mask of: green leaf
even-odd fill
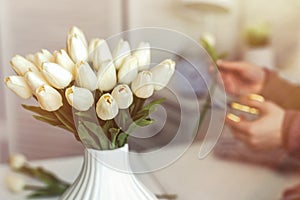
[[[74,121],[72,113],[68,113],[63,110],[65,109],[59,109],[56,111],[54,112],[58,112],[60,115],[61,116],[64,118],[73,129],[76,129],[74,123]],[[65,106],[60,107],[62,108]]]
[[[60,121],[56,120],[51,119],[53,118],[48,118],[47,116],[43,116],[33,115],[34,118],[45,123],[47,123],[53,126],[58,126],[63,125]]]
[[[91,116],[89,112],[83,111],[85,112],[80,111],[78,112],[76,112],[75,115],[79,117],[87,118],[91,118]]]
[[[84,123],[79,122],[78,129],[78,134],[82,142],[85,146],[85,147],[90,148],[96,149],[100,149],[99,145],[96,143],[93,137],[91,137],[88,131],[83,124]]]
[[[118,134],[120,131],[120,129],[118,128],[110,128],[109,131],[111,134]]]
[[[149,110],[143,110],[139,111],[135,116],[133,116],[132,120],[135,121],[136,121],[143,118],[147,118],[149,114]]]
[[[218,55],[216,51],[205,39],[201,39],[201,42],[203,46],[207,52],[211,57],[214,62],[216,62],[218,59]]]
[[[110,128],[109,131],[111,135],[112,140],[111,144],[111,148],[114,149],[117,147],[117,137],[120,132],[120,129],[118,128]]]
[[[27,196],[27,198],[32,199],[36,198],[40,198],[55,197],[60,196],[68,189],[69,185],[53,185],[49,186],[35,190],[36,191],[32,193]]]
[[[152,101],[144,106],[142,109],[143,110],[151,110],[149,109],[153,108],[153,106],[158,105],[162,103],[166,100],[165,98],[162,98]]]
[[[22,107],[27,110],[35,113],[42,116],[46,117],[50,119],[50,117],[53,121],[57,120],[57,119],[54,113],[52,112],[51,112],[44,110],[37,106],[31,106],[23,104],[22,103]]]
[[[75,129],[73,128],[72,124],[69,124],[68,120],[65,119],[63,115],[60,114],[62,113],[55,111],[54,112],[54,113],[58,120],[71,132],[75,134],[76,137],[76,133],[77,133]]]
[[[85,118],[83,119],[87,120],[93,120],[97,119],[97,116],[95,108],[92,106],[89,110],[85,111],[79,111],[75,112],[75,115],[81,119]]]
[[[134,123],[131,123],[126,131],[127,134],[129,135],[134,132],[134,130],[138,127],[136,123],[132,122]]]
[[[109,140],[105,134],[100,126],[94,123],[86,121],[83,121],[83,123],[91,132],[95,134],[95,135],[98,139],[102,148],[102,150],[107,150],[109,146],[108,145]]]
[[[141,127],[144,127],[149,125],[155,122],[155,120],[151,119],[142,119],[144,118],[140,119],[134,122],[135,123],[137,123],[135,124]]]
[[[122,147],[123,146],[127,143],[127,139],[129,135],[127,133],[123,132],[122,132],[118,135],[117,139],[118,147]]]

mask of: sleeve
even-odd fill
[[[300,158],[300,111],[291,110],[287,110],[285,113],[285,115],[283,123],[282,130],[283,146],[291,156],[295,157]]]
[[[285,109],[300,109],[300,85],[295,85],[279,77],[277,73],[274,72],[267,69],[265,69],[266,77],[264,85],[262,90],[261,93],[265,98],[270,100],[276,103]]]

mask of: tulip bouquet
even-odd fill
[[[129,42],[121,39],[112,52],[105,40],[97,38],[92,40],[88,43],[84,34],[78,27],[71,27],[67,37],[67,48],[52,53],[44,49],[39,52],[24,57],[17,55],[12,58],[10,63],[16,74],[5,78],[6,85],[21,98],[28,99],[32,97],[37,100],[40,106],[21,105],[26,109],[35,113],[34,118],[38,120],[64,129],[72,133],[78,141],[82,142],[87,148],[106,150],[114,149],[124,146],[127,142],[127,138],[137,127],[149,125],[155,121],[149,117],[150,113],[155,111],[155,105],[162,103],[165,99],[158,99],[146,103],[147,99],[153,95],[154,91],[162,89],[167,85],[175,70],[175,62],[168,58],[150,69],[151,52],[149,43],[142,42],[136,49],[132,51]]]

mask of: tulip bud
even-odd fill
[[[48,83],[40,72],[36,72],[28,71],[24,76],[24,77],[26,80],[31,89],[31,90],[35,95],[36,89],[45,84],[49,84]]]
[[[88,48],[88,62],[93,62],[94,58],[94,54],[95,50],[97,44],[100,39],[98,38],[93,38],[92,40],[91,38]]]
[[[149,43],[141,42],[138,47],[133,54],[133,55],[137,57],[138,61],[139,71],[144,70],[149,68],[151,57],[151,52],[150,45]]]
[[[173,75],[175,70],[175,62],[169,59],[165,60],[158,65],[154,67],[151,69],[152,75],[152,79],[155,91],[156,90],[160,90],[164,88],[168,83]]]
[[[75,26],[74,26],[69,30],[68,35],[68,40],[69,38],[70,37],[76,35],[78,36],[85,46],[86,48],[87,46],[87,41],[85,36],[82,30]]]
[[[11,192],[15,193],[19,193],[23,191],[25,187],[25,183],[24,179],[23,179],[19,176],[14,175],[10,175],[6,177],[6,183],[7,187]]]
[[[215,47],[216,43],[216,41],[215,36],[209,33],[204,33],[201,38],[201,39],[207,43],[212,47]]]
[[[55,89],[48,85],[43,85],[37,89],[36,92],[36,96],[40,105],[40,107],[44,110],[50,111],[55,111],[59,109],[63,104],[62,101],[62,97],[60,93]]]
[[[94,102],[94,98],[92,93],[88,89],[73,86],[65,90],[65,95],[68,102],[68,103],[76,109],[80,111],[87,111],[92,106]]]
[[[26,161],[27,161],[25,156],[21,154],[13,154],[15,155],[11,155],[9,158],[9,163],[10,167],[14,170],[18,170],[22,168],[26,163]]]
[[[23,57],[19,55],[17,55],[13,57],[10,62],[11,65],[14,70],[18,75],[23,76],[26,72],[30,70],[33,71],[38,71],[38,68],[32,63]]]
[[[135,95],[140,98],[146,98],[150,97],[153,93],[154,92],[154,88],[152,84],[152,73],[149,71],[144,71],[140,72],[133,82],[132,81],[131,88],[132,90]]]
[[[117,82],[116,71],[115,67],[112,61],[105,66],[102,66],[99,70],[97,75],[98,79],[98,89],[101,91],[107,91],[112,90],[115,86]]]
[[[123,84],[115,87],[112,92],[112,96],[116,101],[118,105],[119,109],[126,109],[132,104],[133,100],[133,96],[132,92],[128,86],[129,85]]]
[[[67,45],[68,49],[68,53],[74,62],[75,63],[82,61],[86,61],[88,57],[87,47],[86,46],[83,41],[82,41],[78,35],[73,35],[69,37],[68,38]]]
[[[58,89],[62,89],[69,85],[72,80],[72,74],[68,71],[59,65],[55,63],[54,63],[46,62],[48,63],[43,63],[42,68],[42,73],[46,79],[51,85],[52,86]]]
[[[113,51],[113,57],[116,69],[118,70],[122,65],[126,57],[130,55],[130,46],[128,42],[121,39],[118,44]]]
[[[55,62],[71,73],[73,77],[72,79],[74,79],[75,72],[74,71],[75,65],[71,58],[69,56],[64,49],[59,50],[61,51],[56,51],[54,54]]]
[[[29,54],[25,56],[26,59],[32,63],[35,64],[35,55],[33,54]]]
[[[112,55],[109,48],[107,43],[105,40],[101,39],[95,42],[94,53],[93,63],[95,70],[99,70],[104,67],[109,63],[112,61]]]
[[[29,99],[32,95],[32,93],[30,87],[27,83],[24,77],[20,76],[9,76],[4,79],[5,83],[9,89],[10,89],[16,94],[20,97],[24,99]]]
[[[80,62],[75,65],[76,67],[76,77],[75,79],[78,86],[81,87],[88,89],[91,91],[95,91],[93,90],[97,89],[97,77],[93,70],[91,69],[90,65],[86,62]]]
[[[54,61],[54,57],[53,56],[48,50],[44,49],[42,49],[41,52],[37,52],[35,55],[35,63],[38,67],[40,69],[42,68],[42,64],[46,62],[52,62]]]
[[[103,120],[108,120],[112,119],[117,116],[119,110],[118,109],[118,105],[114,98],[111,95],[107,93],[101,96],[96,105],[96,112],[99,118]]]
[[[121,67],[118,72],[118,82],[121,83],[130,84],[136,77],[138,73],[138,62],[136,57],[134,56],[128,56],[124,61]]]

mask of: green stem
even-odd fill
[[[155,196],[159,199],[164,199],[173,200],[177,199],[177,195],[175,194],[155,194]]]
[[[211,106],[211,97],[213,97],[216,88],[217,82],[217,77],[218,67],[216,63],[218,59],[218,55],[217,57],[212,56],[214,62],[215,70],[213,75],[213,79],[208,92],[204,105],[202,106],[200,119],[199,120],[199,124],[197,134],[201,128],[203,123],[205,119],[206,114],[208,110]]]
[[[141,110],[141,109],[143,106],[146,100],[147,99],[144,99],[136,97],[135,101],[135,105],[131,114],[131,116],[135,116],[138,111]]]
[[[45,188],[41,186],[29,185],[25,185],[24,190],[34,191],[39,190]]]

